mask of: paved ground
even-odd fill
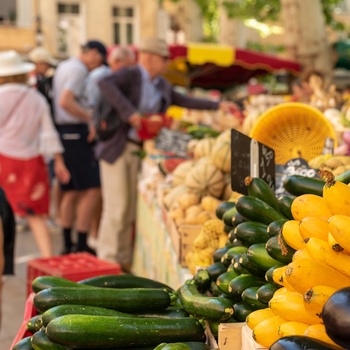
[[[16,243],[16,251],[15,274],[14,276],[5,277],[4,287],[2,297],[2,318],[0,334],[0,350],[10,350],[11,345],[18,332],[23,320],[24,312],[24,308],[27,296],[26,283],[27,285],[27,261],[40,257],[33,237],[30,231],[26,230],[17,232]],[[61,250],[61,235],[57,229],[51,229],[56,255]]]

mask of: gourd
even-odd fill
[[[209,138],[205,138],[198,141],[194,149],[194,157],[195,159],[199,159],[203,157],[208,156],[211,154],[214,144],[215,146],[216,140],[215,138],[207,137]]]
[[[188,160],[178,165],[172,174],[173,174],[173,185],[178,186],[176,185],[184,184],[186,177],[189,172],[193,167],[195,164],[195,162],[191,160]]]
[[[185,185],[189,188],[189,190],[199,194],[202,197],[206,195],[210,195],[217,198],[220,198],[225,184],[224,181],[224,176],[222,172],[216,167],[214,165],[205,163],[205,164],[201,163],[193,167],[188,174],[185,181]]]
[[[231,139],[227,138],[224,138],[217,140],[215,144],[211,153],[211,160],[214,165],[218,168],[225,173],[229,173],[231,170]]]
[[[181,194],[180,194],[176,200],[176,201],[183,210],[185,210],[190,207],[190,206],[195,205],[200,203],[200,197],[198,193],[190,192],[185,192]]]
[[[180,195],[188,191],[187,187],[184,185],[177,185],[179,186],[172,187],[165,195],[163,201],[166,207],[169,208],[171,207],[178,197]]]

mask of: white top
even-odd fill
[[[0,86],[0,153],[6,156],[19,159],[29,159],[39,155],[50,156],[56,153],[63,153],[63,148],[59,136],[53,124],[48,104],[43,96],[34,89],[21,84],[8,83]]]
[[[72,92],[77,102],[84,108],[88,107],[85,94],[86,79],[89,73],[87,67],[77,57],[72,57],[60,63],[55,72],[55,76],[53,80],[55,120],[58,125],[67,124],[78,124],[85,123],[81,119],[68,113],[65,109],[61,108],[59,104],[60,96],[64,90],[68,90]]]

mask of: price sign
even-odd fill
[[[275,190],[275,155],[274,150],[267,146],[241,133],[236,130],[232,129],[231,134],[231,184],[232,190],[244,194],[248,194],[246,185],[244,183],[244,179],[248,176],[259,177],[266,181],[273,190]]]
[[[299,175],[308,177],[313,178],[318,178],[317,170],[309,167],[308,163],[305,159],[299,158],[294,158],[290,160],[284,165],[276,165],[276,188],[275,192],[277,197],[289,194],[285,190],[283,184],[287,177],[293,175]]]
[[[324,146],[322,153],[323,154],[329,154],[333,155],[334,153],[334,139],[329,137],[327,137],[325,141]]]
[[[162,128],[159,133],[155,140],[155,147],[161,150],[171,152],[175,154],[180,155],[187,156],[187,146],[188,142],[192,139],[192,136],[186,133],[181,132],[173,130],[166,128]]]

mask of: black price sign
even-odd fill
[[[167,128],[162,128],[159,133],[155,140],[155,146],[156,148],[164,151],[171,152],[178,155],[182,155],[187,156],[187,147],[188,143],[192,138],[192,136],[186,133],[169,129]]]
[[[283,185],[284,181],[289,177],[287,176],[298,175],[312,178],[319,177],[317,173],[317,169],[310,168],[307,161],[302,158],[294,158],[290,160],[284,165],[276,165],[276,188],[275,192],[277,197],[289,194],[285,190]]]
[[[248,193],[244,181],[247,176],[258,177],[266,181],[271,188],[275,191],[275,153],[273,149],[241,133],[236,130],[232,129],[231,134],[231,189],[247,196]]]

